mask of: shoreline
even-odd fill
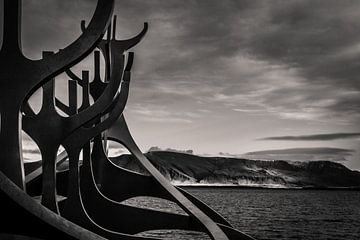
[[[267,190],[321,190],[342,191],[360,191],[360,186],[356,187],[317,187],[313,186],[301,187],[281,187],[261,186],[254,186],[234,185],[226,185],[212,184],[204,185],[198,184],[200,185],[194,184],[185,184],[183,185],[179,184],[174,185],[177,187],[184,188],[202,188],[206,189],[206,188],[227,189],[252,189],[256,190],[260,189]]]

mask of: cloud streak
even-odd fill
[[[244,156],[251,159],[274,160],[280,160],[303,161],[324,161],[322,160],[331,161],[344,162],[348,160],[347,157],[351,157],[355,152],[355,151],[351,149],[335,148],[290,148],[288,149],[281,149],[267,150],[251,152],[246,153]]]
[[[360,137],[360,133],[332,133],[328,134],[319,134],[309,135],[289,136],[283,136],[269,137],[258,139],[259,140],[264,140],[293,141],[329,141],[333,140],[350,139],[358,138]]]

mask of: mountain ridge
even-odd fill
[[[211,157],[198,156],[182,152],[182,153],[171,151],[151,151],[145,154],[145,155],[166,178],[176,185],[189,186],[223,186],[254,187],[277,188],[360,188],[360,171],[351,170],[339,163],[328,161],[295,162],[282,160],[252,160],[243,158]],[[140,173],[147,174],[145,170],[139,165],[131,155],[122,155],[118,157],[110,158],[114,163],[120,166]]]

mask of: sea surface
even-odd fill
[[[299,239],[336,240],[360,240],[360,191],[336,190],[299,190],[277,189],[251,189],[229,188],[184,188],[186,190],[199,198],[221,214],[235,227],[239,230],[248,234],[259,240]],[[186,231],[188,232],[180,231],[157,230],[138,234],[142,236],[148,236],[176,240],[194,239],[199,240],[211,239],[206,235],[201,233]],[[154,198],[140,198],[129,199],[125,204],[140,206],[140,205],[155,209],[186,214],[174,204],[167,201]]]

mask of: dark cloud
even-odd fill
[[[320,134],[310,135],[290,136],[284,136],[270,137],[258,139],[261,140],[276,140],[295,141],[327,141],[331,140],[348,139],[358,138],[360,137],[360,133],[332,133],[328,134]]]
[[[351,149],[335,148],[291,148],[287,149],[279,149],[258,151],[246,153],[245,156],[246,157],[254,159],[279,160],[305,161],[317,161],[321,160],[334,161],[347,161],[347,157],[351,157],[355,151]]]
[[[249,154],[339,154],[339,153],[348,155],[354,152],[355,151],[351,149],[335,148],[290,148],[288,149],[284,149],[268,150],[252,152],[246,153]]]
[[[294,103],[298,111],[304,111],[304,103],[308,109],[318,102],[331,99],[332,103],[320,107],[316,106],[311,109],[322,113],[315,116],[346,118],[349,119],[354,118],[359,120],[359,106],[360,100],[358,96],[351,96],[350,91],[359,95],[360,85],[358,78],[360,66],[360,35],[357,30],[360,26],[359,18],[357,13],[360,8],[359,2],[351,1],[326,1],[293,1],[279,2],[273,1],[266,6],[265,16],[263,22],[260,17],[252,31],[251,38],[245,42],[246,49],[258,58],[266,59],[271,62],[276,62],[290,66],[297,69],[297,73],[301,76],[308,89],[323,87],[327,89],[304,93],[296,87],[289,90],[287,97],[296,95],[303,96],[301,100]],[[278,98],[278,91],[273,91],[264,97],[268,105],[280,104],[283,110],[287,110],[285,102]]]
[[[144,41],[136,49],[136,59],[134,69],[136,81],[135,90],[142,91],[142,98],[138,102],[151,99],[153,106],[167,102],[169,89],[174,93],[180,82],[184,87],[180,89],[192,90],[198,93],[189,95],[189,91],[178,91],[178,96],[186,96],[189,100],[214,104],[232,106],[237,109],[243,109],[252,106],[252,110],[260,111],[276,114],[283,118],[312,120],[317,119],[330,119],[340,122],[357,122],[360,118],[359,108],[360,102],[360,85],[357,79],[360,70],[360,34],[357,30],[360,26],[358,14],[360,3],[352,0],[336,1],[305,0],[273,1],[246,0],[202,1],[187,0],[183,1],[165,0],[148,1],[140,0],[124,1],[117,1],[114,13],[118,15],[118,38],[126,38],[133,35],[140,30],[144,21],[148,21],[151,27]],[[80,33],[79,22],[84,18],[88,23],[95,8],[96,0],[59,1],[55,0],[43,1],[29,0],[23,2],[23,42],[25,54],[32,58],[40,58],[42,50],[57,50],[71,43]],[[192,106],[201,108],[198,103]]]

